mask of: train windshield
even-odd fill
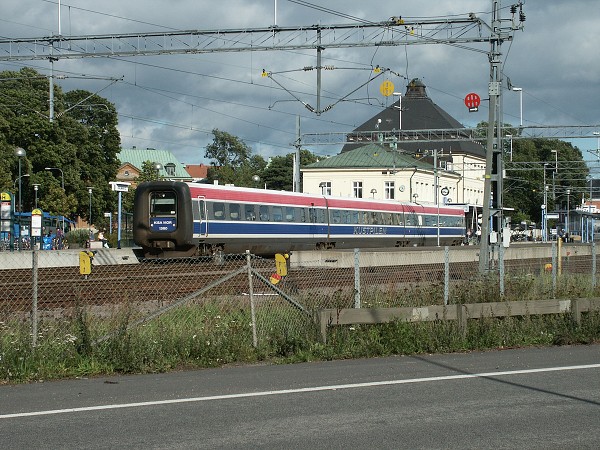
[[[177,197],[175,192],[171,191],[159,191],[150,193],[150,216],[176,216],[177,207]]]

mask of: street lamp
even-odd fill
[[[89,186],[86,188],[88,189],[89,197],[89,216],[88,220],[89,220],[90,240],[91,241],[93,236],[92,229],[92,192],[94,188],[95,187]]]
[[[14,153],[18,158],[18,170],[19,174],[18,178],[19,186],[19,194],[18,198],[19,206],[19,218],[18,222],[19,226],[18,240],[18,248],[20,252],[22,246],[21,239],[21,226],[22,204],[22,196],[21,191],[22,193],[21,185],[22,173],[22,158],[26,156],[26,151],[22,148],[16,147]]]
[[[16,189],[16,185],[18,181],[19,183],[21,179],[26,177],[30,177],[30,174],[24,174],[16,178],[13,182],[13,189]]]
[[[374,187],[373,189],[371,189],[370,193],[371,193],[373,198],[374,198],[376,193],[377,193],[377,191]]]
[[[558,154],[558,150],[552,148],[551,153],[554,153],[555,157],[555,165],[553,173],[553,202],[556,208],[556,197],[555,184],[555,180],[558,170],[558,160],[557,156]]]
[[[38,183],[34,184],[33,185],[35,196],[35,209],[37,209],[38,205],[38,192],[40,184],[36,184]]]
[[[153,165],[153,167],[156,172],[157,179],[158,178],[160,178],[160,169],[161,171],[163,167],[161,163],[157,162],[154,162]]]
[[[513,86],[512,91],[519,92],[520,100],[520,127],[523,127],[523,102],[522,97],[523,89],[519,87],[514,87]]]
[[[569,203],[570,199],[570,189],[568,189],[566,190],[567,196],[567,210],[565,223],[566,227],[567,242],[568,241],[569,231],[569,211],[570,207]]]
[[[260,176],[256,175],[254,175],[253,174],[252,179],[256,184],[256,188],[258,188],[258,182],[259,184],[261,180]],[[264,189],[267,189],[267,184],[268,183],[264,182]]]

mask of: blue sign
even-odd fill
[[[171,217],[167,218],[150,218],[150,228],[152,231],[167,232],[172,232],[176,230],[176,217]]]

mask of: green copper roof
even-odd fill
[[[141,171],[144,162],[148,161],[160,163],[162,167],[160,175],[166,178],[177,179],[189,179],[190,175],[186,171],[183,166],[172,153],[172,151],[155,149],[144,149],[133,148],[129,149],[122,149],[118,155],[121,164],[129,163],[137,168]],[[167,169],[174,166],[174,172],[168,173]]]
[[[388,169],[394,167],[399,169],[406,168],[410,168],[431,169],[431,165],[418,160],[411,156],[377,144],[373,143],[324,159],[304,167],[304,169],[341,168],[373,168],[377,169],[384,168]]]

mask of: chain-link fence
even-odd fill
[[[298,333],[318,336],[317,311],[324,308],[375,308],[459,304],[508,300],[528,300],[594,296],[596,289],[596,251],[594,245],[549,246],[514,246],[492,256],[493,267],[482,274],[478,267],[478,249],[470,246],[428,249],[407,249],[391,252],[356,251],[352,252],[315,252],[290,256],[286,268],[277,267],[274,261],[249,255],[218,255],[213,257],[170,260],[137,259],[131,250],[100,250],[94,255],[91,274],[82,269],[81,251],[36,251],[3,253],[0,258],[0,283],[2,287],[0,306],[0,334],[29,333],[33,346],[45,340],[85,339],[91,343],[99,343],[128,330],[154,326],[177,327],[180,333],[212,330],[210,336],[235,335],[258,346],[265,342],[284,339]]]

